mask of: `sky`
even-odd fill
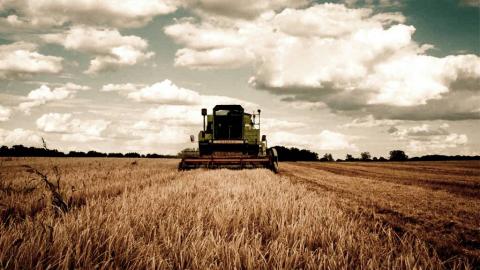
[[[190,142],[190,134],[197,135],[202,126],[201,107],[211,111],[215,104],[241,104],[249,113],[261,108],[261,132],[267,135],[268,144],[311,149],[319,154],[332,153],[335,158],[344,158],[347,153],[355,155],[368,150],[373,156],[388,156],[389,150],[402,149],[410,156],[433,154],[480,155],[480,0],[357,0],[329,1],[293,0],[251,0],[237,1],[215,0],[76,0],[0,0],[0,144],[40,146],[43,137],[49,148],[70,151],[134,152],[174,154],[185,148],[196,146]]]

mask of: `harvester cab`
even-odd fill
[[[278,157],[275,148],[267,148],[267,141],[265,135],[261,136],[260,131],[260,110],[255,113],[250,114],[245,112],[243,107],[239,105],[216,105],[213,109],[212,114],[208,114],[206,109],[202,109],[203,123],[203,130],[200,131],[198,137],[198,150],[192,151],[184,151],[181,153],[182,159],[179,165],[179,169],[183,170],[199,168],[228,168],[233,169],[256,168],[267,168],[276,173],[278,172]]]

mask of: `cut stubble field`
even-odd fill
[[[72,158],[2,158],[0,171],[0,269],[92,268],[202,269],[423,269],[475,269],[480,263],[480,162],[332,163],[281,163],[280,175],[266,170],[201,170],[181,172],[176,171],[177,160],[148,159]]]

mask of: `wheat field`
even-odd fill
[[[276,175],[267,170],[200,170],[179,172],[175,169],[179,160],[92,158],[2,158],[0,173],[0,269],[278,269],[473,269],[477,267],[479,246],[455,243],[460,234],[455,231],[444,240],[439,226],[446,220],[452,220],[454,229],[470,229],[475,242],[480,228],[478,215],[480,211],[478,191],[479,186],[478,163],[459,163],[436,166],[446,178],[430,176],[426,167],[417,170],[388,167],[405,165],[371,165],[359,164],[281,163],[281,173]],[[406,221],[395,220],[392,211],[421,220],[414,226]],[[411,172],[424,175],[413,180]],[[435,208],[445,207],[443,216]],[[413,168],[424,165],[409,163]]]

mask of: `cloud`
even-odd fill
[[[407,128],[401,129],[396,128],[392,129],[389,129],[389,133],[402,139],[416,137],[420,137],[437,136],[448,135],[450,134],[448,130],[446,129],[449,127],[447,123],[439,127],[434,128],[427,124],[422,124],[424,125],[415,126]]]
[[[141,153],[145,153],[160,152],[166,154],[176,154],[182,149],[189,147],[198,147],[190,142],[188,131],[184,129],[177,129],[165,128],[160,130],[154,131],[138,131],[134,132],[135,138],[131,139],[125,141],[125,147],[128,151],[132,151]]]
[[[21,128],[17,128],[13,130],[6,130],[0,128],[0,144],[8,146],[21,144],[27,146],[42,146],[42,141],[41,136],[35,132],[30,130],[26,130]]]
[[[11,115],[11,109],[7,107],[0,105],[0,122],[4,122],[9,120]]]
[[[130,35],[128,36],[122,36],[118,30],[109,28],[97,28],[85,26],[74,26],[62,34],[49,34],[43,35],[43,39],[47,42],[52,43],[56,43],[62,45],[67,49],[95,55],[95,58],[90,61],[90,67],[84,72],[88,74],[94,74],[105,71],[115,70],[121,67],[134,65],[151,58],[155,53],[146,51],[148,45],[147,41],[137,36]]]
[[[182,88],[177,86],[167,79],[161,82],[156,83],[150,86],[145,87],[137,91],[129,93],[127,97],[138,102],[149,102],[159,104],[188,105],[199,104],[200,100],[200,95],[196,92],[188,89]]]
[[[480,7],[480,0],[461,0],[459,1],[461,5],[475,7]]]
[[[448,56],[444,58],[439,58],[423,55],[407,55],[379,64],[375,68],[376,72],[369,77],[365,83],[366,87],[381,89],[373,98],[368,101],[369,104],[384,104],[404,106],[425,105],[428,100],[441,99],[444,94],[450,92],[450,86],[455,82],[461,80],[480,79],[480,58],[474,55],[470,55]]]
[[[173,114],[168,116],[155,114],[155,111],[148,111],[140,118],[145,120],[127,121],[123,121],[119,122],[110,137],[115,138],[120,138],[128,151],[133,151],[143,153],[149,153],[161,151],[163,153],[174,154],[178,153],[181,149],[188,147],[198,147],[190,142],[189,136],[193,129],[195,134],[200,128],[200,121],[194,125],[186,126],[184,121],[193,121],[202,117],[198,112],[195,118],[185,119],[181,115]]]
[[[220,68],[231,69],[240,67],[245,65],[252,61],[253,55],[246,54],[243,49],[235,48],[216,48],[204,51],[199,51],[186,48],[177,51],[175,55],[175,66],[192,68],[202,70],[216,68]]]
[[[62,70],[62,58],[60,57],[43,55],[37,52],[38,46],[32,43],[22,42],[15,42],[15,43],[4,45],[0,45],[0,80],[5,79],[14,79],[27,77],[38,74],[59,74]]]
[[[111,122],[100,119],[92,120],[82,120],[77,118],[73,118],[71,114],[67,113],[63,114],[59,113],[47,113],[49,114],[44,114],[36,120],[37,128],[48,133],[62,133],[62,140],[72,141],[76,141],[78,140],[84,142],[98,140],[102,140],[102,134]]]
[[[377,119],[372,115],[371,114],[364,117],[358,118],[353,119],[351,122],[343,125],[341,127],[351,128],[352,127],[366,128],[384,126],[392,126],[400,123],[402,122],[398,120],[382,119]]]
[[[405,24],[405,17],[399,13],[375,13],[371,8],[348,8],[344,5],[327,3],[300,9],[287,8],[277,12],[268,12],[248,20],[216,17],[203,15],[197,23],[194,19],[179,20],[164,29],[165,33],[182,46],[176,53],[175,65],[197,69],[232,68],[250,65],[254,67],[254,74],[249,81],[251,86],[269,91],[274,94],[287,97],[284,101],[295,102],[324,103],[334,111],[354,114],[362,111],[380,118],[405,119],[467,119],[480,118],[479,108],[475,101],[479,99],[478,87],[470,89],[480,82],[480,57],[473,55],[452,55],[438,58],[427,54],[433,46],[428,44],[419,45],[412,39],[416,27]]]
[[[150,121],[154,121],[163,125],[178,126],[195,126],[200,127],[202,119],[200,112],[200,107],[196,106],[188,106],[166,105],[162,105],[147,110],[144,115],[144,119]],[[159,124],[156,125],[159,126]]]
[[[78,85],[73,83],[67,83],[63,85],[55,88],[53,90],[49,87],[45,85],[41,85],[38,89],[33,90],[28,94],[26,98],[28,101],[23,102],[19,104],[18,109],[22,111],[26,114],[30,114],[31,108],[39,106],[48,103],[48,102],[62,100],[74,97],[77,91],[88,90],[91,88],[87,86]]]
[[[314,102],[302,101],[295,100],[294,97],[292,101],[288,101],[289,103],[288,105],[296,109],[305,110],[316,110],[323,109],[327,108],[327,105],[325,103],[318,101]],[[288,98],[283,98],[280,100],[284,101],[287,101]]]
[[[268,139],[270,145],[281,145],[291,147],[298,147],[310,149],[316,151],[321,151],[328,150],[326,151],[339,150],[348,150],[357,151],[358,149],[356,145],[352,141],[353,138],[343,134],[327,130],[324,130],[317,134],[301,134],[290,132],[281,131],[273,133]]]
[[[305,6],[311,2],[308,0],[273,0],[269,1],[265,0],[255,0],[233,1],[205,0],[186,0],[182,1],[183,5],[201,14],[209,13],[208,14],[230,17],[245,18],[253,18],[265,12],[276,10],[280,10],[287,7],[300,7]]]
[[[70,129],[67,125],[72,116],[71,114],[70,114],[48,113],[50,114],[45,114],[38,118],[36,122],[38,128],[46,132],[68,132],[66,131]]]
[[[384,7],[401,6],[402,2],[402,0],[341,0],[343,1],[338,1],[344,3],[350,7],[356,7],[360,6],[371,7]]]
[[[433,136],[430,140],[426,141],[418,140],[410,140],[408,146],[407,146],[410,151],[417,152],[427,152],[431,153],[432,151],[439,152],[443,151],[449,148],[458,148],[467,144],[469,138],[464,134],[453,133],[445,136]]]
[[[124,84],[107,84],[102,86],[101,91],[106,92],[110,92],[117,91],[122,92],[127,91],[132,91],[132,92],[138,89],[141,85],[137,84],[128,83]]]
[[[45,0],[41,1],[29,0],[4,0],[1,5],[3,10],[9,10],[16,13],[7,17],[4,23],[12,27],[37,28],[41,28],[66,25],[71,23],[120,27],[139,27],[145,25],[156,16],[171,13],[175,11],[177,7],[174,1],[164,0],[128,0],[124,1],[108,0],[99,1],[85,0],[70,1],[66,0]]]
[[[147,86],[129,83],[123,84],[107,84],[102,87],[101,91],[117,91],[121,94],[134,101],[139,102],[173,106],[174,105],[185,106],[189,106],[189,109],[197,110],[200,108],[212,108],[216,105],[221,104],[239,104],[243,106],[246,111],[252,111],[258,109],[259,105],[243,100],[226,96],[212,95],[202,95],[196,91],[184,88],[178,86],[168,79]],[[139,88],[143,86],[140,90]]]
[[[426,124],[403,128],[392,127],[387,131],[398,140],[407,142],[407,148],[411,151],[419,153],[423,152],[424,153],[441,152],[449,148],[457,148],[464,146],[468,143],[468,137],[464,134],[453,133],[449,131],[449,125],[445,123],[437,127]]]
[[[307,127],[308,126],[304,123],[300,122],[294,122],[285,120],[281,120],[273,118],[265,118],[261,117],[260,122],[262,131],[263,131],[268,134],[272,133],[275,131],[293,131],[298,129]],[[257,124],[258,123],[258,119],[256,119]]]

